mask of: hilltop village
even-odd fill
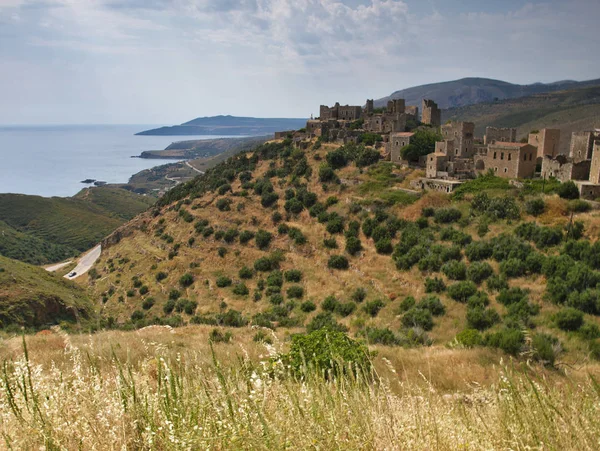
[[[380,150],[384,159],[402,166],[424,169],[426,176],[412,181],[413,188],[451,192],[464,181],[492,171],[497,176],[514,180],[528,178],[555,178],[562,182],[573,181],[577,186],[583,198],[594,199],[600,197],[600,129],[572,133],[569,154],[559,153],[560,129],[533,130],[527,137],[517,141],[517,129],[488,127],[483,137],[475,137],[475,124],[471,122],[453,122],[441,123],[441,111],[433,100],[423,99],[420,116],[418,106],[406,105],[404,99],[389,100],[385,108],[374,108],[374,100],[369,99],[364,107],[335,104],[332,108],[321,104],[318,118],[308,120],[304,130],[276,132],[275,138],[280,139],[291,136],[296,146],[305,147],[314,139],[342,144],[363,142]],[[415,159],[405,159],[407,149],[422,131],[436,134],[435,148]]]

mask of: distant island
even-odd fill
[[[227,116],[218,116],[197,118],[191,121],[179,125],[162,127],[137,133],[137,135],[183,136],[204,135],[245,136],[256,136],[272,134],[277,131],[286,130],[294,130],[304,127],[307,118],[262,118]]]

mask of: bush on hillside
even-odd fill
[[[403,326],[408,328],[415,327],[421,328],[426,331],[430,331],[433,327],[433,318],[431,312],[427,310],[415,307],[410,309],[404,314],[402,318],[402,322]]]
[[[558,328],[565,331],[575,331],[581,328],[583,324],[583,313],[580,311],[573,308],[568,307],[561,310],[555,314],[555,321]]]
[[[228,287],[232,285],[232,281],[231,278],[225,276],[221,276],[216,279],[216,283],[217,287],[222,288]]]
[[[469,281],[462,281],[449,286],[447,289],[447,292],[450,297],[457,302],[466,303],[469,297],[473,296],[477,291],[477,286],[473,282]]]
[[[364,304],[363,309],[369,316],[373,317],[377,316],[379,312],[385,305],[385,303],[380,299],[376,299],[378,300],[371,301]]]
[[[270,244],[272,239],[272,235],[271,233],[261,229],[256,233],[255,238],[255,242],[258,248],[262,250],[268,248]]]
[[[312,332],[318,330],[324,329],[342,332],[346,332],[347,328],[343,325],[338,323],[330,312],[323,312],[316,315],[309,323],[306,327],[307,332]]]
[[[579,199],[580,195],[579,190],[574,182],[569,180],[569,181],[560,184],[556,190],[557,194],[564,199]]]
[[[341,255],[334,255],[329,258],[328,265],[328,267],[332,269],[336,269],[345,270],[349,268],[349,264],[348,260],[345,256]]]
[[[296,335],[292,337],[292,342],[289,353],[281,358],[291,369],[292,373],[299,377],[305,375],[309,371],[315,371],[327,378],[335,377],[348,372],[367,372],[371,367],[369,350],[364,345],[350,338],[342,332],[328,329],[324,329],[311,332],[305,335]]]
[[[194,278],[192,274],[188,273],[185,273],[185,274],[181,276],[179,280],[179,284],[183,287],[187,287],[191,286],[194,282]]]
[[[539,198],[535,198],[530,200],[526,202],[525,207],[527,213],[533,216],[538,216],[545,212],[545,203],[543,199]]]

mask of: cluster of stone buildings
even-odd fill
[[[419,123],[419,107],[406,105],[404,99],[396,99],[388,101],[387,106],[381,109],[374,109],[374,100],[368,99],[364,107],[347,105],[343,106],[338,103],[331,107],[321,105],[319,111],[319,118],[308,120],[306,127],[306,132],[309,137],[326,137],[329,141],[342,143],[355,142],[365,133],[375,133],[381,135],[383,140],[379,145],[386,148],[389,153],[388,143],[392,141],[394,135],[406,133],[407,125]],[[435,127],[440,126],[441,112],[436,103],[431,100],[424,100],[422,106],[422,114],[421,123]]]
[[[488,127],[483,139],[475,137],[475,123],[467,122],[451,122],[441,125],[441,111],[434,101],[426,99],[422,101],[420,121],[418,107],[405,105],[405,99],[389,100],[385,108],[375,109],[373,100],[367,100],[365,107],[336,104],[332,107],[320,105],[320,118],[308,120],[305,133],[293,138],[299,142],[309,138],[319,137],[339,143],[357,142],[366,132],[381,135],[382,140],[375,145],[382,149],[387,159],[398,164],[409,165],[402,159],[401,150],[410,143],[414,134],[411,130],[420,124],[440,129],[443,140],[436,143],[435,151],[421,158],[418,165],[425,169],[425,177],[414,181],[413,187],[451,192],[458,185],[481,174],[491,171],[498,176],[513,179],[531,178],[537,176],[545,178],[553,177],[562,181],[572,180],[577,184],[583,197],[590,198],[600,198],[600,130],[572,133],[569,155],[561,154],[559,149],[560,129],[546,129],[531,132],[526,140],[517,141],[517,129]],[[280,137],[290,132],[281,132]]]

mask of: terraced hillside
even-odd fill
[[[406,189],[418,172],[399,172],[394,166],[380,161],[377,150],[351,145],[340,147],[318,142],[307,151],[291,148],[288,142],[270,143],[234,157],[192,181],[168,192],[153,210],[140,215],[104,241],[105,250],[90,277],[91,292],[102,301],[99,312],[113,324],[135,328],[150,324],[211,324],[237,327],[250,324],[296,331],[332,327],[383,345],[419,346],[423,345],[486,346],[552,363],[568,349],[571,356],[598,355],[600,292],[595,288],[599,282],[598,213],[589,211],[590,204],[560,198],[555,191],[568,198],[570,188],[556,183],[526,182],[524,188],[516,188],[503,179],[487,176],[465,184],[454,196],[436,193],[419,196]]]
[[[155,200],[122,189],[110,187],[102,187],[83,190],[73,198],[47,198],[36,196],[13,194],[0,194],[0,254],[34,264],[42,264],[56,261],[75,255],[92,247],[125,222],[152,205]]]
[[[561,138],[560,145],[562,153],[568,153],[569,145],[572,132],[592,129],[600,127],[600,86],[589,87],[535,95],[527,97],[483,103],[443,111],[443,120],[457,120],[474,122],[476,126],[476,134],[482,136],[485,132],[485,126],[506,127],[517,127],[519,138],[526,137],[531,130],[538,130],[544,128],[557,128],[561,130]]]
[[[43,269],[0,256],[0,327],[4,329],[8,327],[18,331],[21,325],[29,330],[61,323],[66,327],[72,322],[89,320],[93,315],[92,304],[84,290],[71,282],[47,272]]]

